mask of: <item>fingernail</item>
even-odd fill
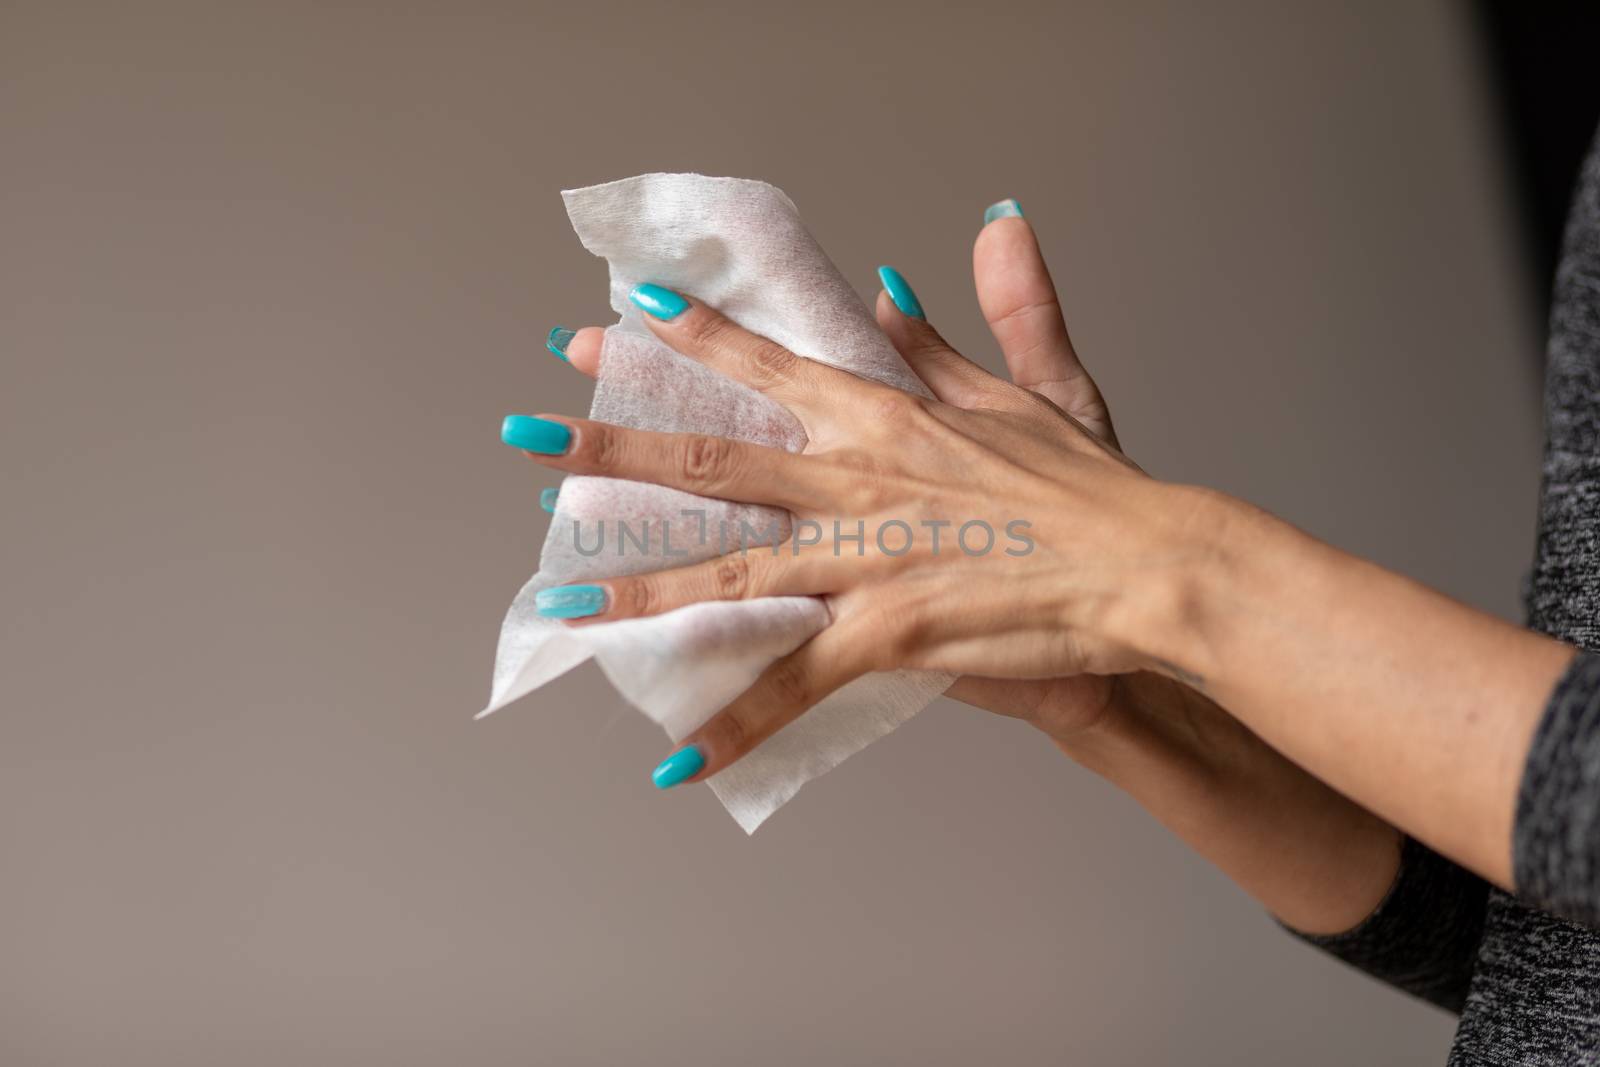
[[[584,618],[598,614],[605,608],[606,596],[604,589],[594,585],[569,585],[541,590],[536,595],[536,612],[540,617],[562,619]]]
[[[659,789],[667,789],[682,783],[701,771],[706,763],[698,748],[687,746],[676,751],[659,764],[652,773],[653,784]]]
[[[1023,212],[1019,202],[1014,199],[1005,199],[991,205],[984,211],[983,222],[986,225],[998,219],[1014,217],[1019,218],[1023,217]]]
[[[925,320],[926,316],[914,291],[902,275],[892,266],[880,266],[877,270],[881,283],[898,309],[907,316]]]
[[[501,435],[502,441],[509,446],[540,454],[558,455],[566,451],[571,435],[568,427],[555,421],[522,415],[507,415],[503,421]]]
[[[567,349],[575,335],[575,331],[557,326],[550,331],[547,341],[547,348],[551,353],[568,362]]]
[[[541,491],[539,501],[541,508],[547,512],[552,514],[555,512],[559,493],[559,489],[555,488],[546,488]]]
[[[680,294],[661,286],[649,283],[644,283],[634,288],[629,295],[630,301],[647,313],[660,320],[669,321],[685,311],[690,305]]]

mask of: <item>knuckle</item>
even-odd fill
[[[810,702],[811,686],[808,672],[800,661],[791,658],[777,661],[769,670],[766,689],[779,707],[792,710],[806,708]]]
[[[727,319],[702,307],[685,323],[683,328],[690,342],[700,349],[711,349],[719,346],[725,336],[730,324]]]
[[[578,436],[578,445],[573,451],[574,456],[588,466],[603,469],[616,465],[616,434],[611,433],[611,428],[599,422],[589,422]]]
[[[1047,323],[1062,316],[1059,301],[1052,295],[1048,298],[1022,301],[1000,311],[992,318],[986,317],[992,329],[1004,329],[1015,324],[1030,324],[1043,318]]]
[[[679,459],[681,476],[686,485],[693,487],[713,487],[723,482],[729,475],[735,462],[736,453],[732,442],[726,439],[702,435],[695,435],[688,438],[683,447]]]
[[[752,746],[753,736],[751,725],[739,709],[731,708],[717,716],[711,728],[714,732],[716,746],[728,753],[737,755],[743,753]]]
[[[712,570],[712,576],[714,591],[719,598],[731,600],[747,598],[751,588],[751,569],[749,557],[741,553],[725,557],[717,562]]]
[[[867,414],[880,428],[893,432],[903,431],[912,425],[926,412],[921,398],[890,388],[874,391],[867,403]]]
[[[617,434],[608,426],[593,423],[586,426],[580,436],[580,449],[583,458],[590,468],[601,471],[610,471],[618,466],[622,457],[621,443]]]
[[[944,365],[955,365],[967,362],[930,326],[925,324],[912,336],[911,345],[915,357]]]
[[[639,616],[655,614],[660,608],[662,598],[655,582],[647,578],[639,578],[622,583],[620,590],[616,590],[621,615]]]
[[[784,382],[794,377],[799,357],[782,346],[769,340],[759,340],[751,346],[746,356],[746,360],[754,377],[763,384],[772,384]]]

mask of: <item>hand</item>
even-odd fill
[[[1053,402],[1108,445],[1119,447],[1106,402],[1074,350],[1054,286],[1032,228],[1020,215],[997,218],[980,229],[972,255],[977,300],[1003,355],[1013,382]],[[1127,714],[1127,701],[1115,698],[1131,685],[1141,691],[1172,692],[1163,679],[1124,678],[1124,684],[1109,676],[1083,674],[1047,679],[1012,679],[970,675],[958,678],[946,695],[982,709],[1026,721],[1060,742],[1073,742],[1112,715]],[[598,374],[604,329],[598,326],[575,331],[553,330],[552,351],[590,378]],[[897,326],[904,318],[890,299],[881,297],[877,315],[891,338],[903,347],[911,338]],[[904,347],[908,361],[915,355]]]
[[[822,594],[836,620],[687,739],[660,786],[713,775],[854,674],[880,666],[928,665],[968,672],[951,694],[1036,723],[1072,757],[1121,786],[1292,926],[1309,931],[1341,931],[1368,913],[1393,880],[1399,827],[1502,886],[1509,886],[1509,816],[1529,734],[1572,649],[1476,612],[1329,547],[1235,500],[1152,482],[1120,458],[1102,400],[1076,361],[1027,225],[1013,218],[989,225],[975,251],[980,299],[1017,381],[1035,387],[1033,395],[981,372],[880,294],[878,320],[939,401],[918,402],[796,358],[687,301],[651,327],[671,345],[785,402],[807,428],[811,443],[800,457],[688,436],[648,435],[573,420],[533,425],[545,462],[564,469],[659,481],[704,493],[780,504],[800,515],[884,519],[889,507],[919,519],[955,506],[967,513],[1039,510],[1030,532],[1038,550],[1020,559],[963,560],[912,552],[900,557],[831,559],[811,548],[768,565],[761,554],[609,583],[600,619],[661,610],[700,599],[790,591]],[[573,364],[594,372],[601,330],[565,335]],[[865,621],[879,624],[855,643],[835,639]],[[1172,679],[1196,680],[1214,700]]]
[[[790,407],[812,439],[803,457],[689,436],[644,434],[571,419],[572,441],[560,457],[538,457],[564,469],[657,481],[700,493],[779,504],[826,530],[837,517],[849,532],[859,521],[867,534],[863,555],[833,555],[830,544],[806,545],[804,533],[774,557],[760,550],[684,569],[606,582],[605,620],[662,611],[703,599],[795,593],[824,594],[835,624],[767,672],[755,687],[689,739],[706,758],[703,774],[713,774],[839,685],[868,670],[913,667],[1029,677],[1075,674],[1026,682],[982,677],[963,678],[954,694],[1032,721],[1059,738],[1092,724],[1112,705],[1113,682],[1078,671],[1129,671],[1142,662],[1133,650],[1072,615],[1104,615],[1132,586],[1119,572],[1165,567],[1184,509],[1198,505],[1147,479],[1117,453],[1105,405],[1075,356],[1031,229],[1019,219],[1003,219],[985,228],[974,251],[979,297],[1016,379],[1035,386],[1032,393],[994,378],[953,352],[925,322],[901,314],[886,294],[879,298],[879,322],[942,402],[927,403],[793,356],[696,303],[650,325],[671,346],[752,385]],[[1010,535],[1014,523],[1024,538],[971,557],[951,543],[963,521]],[[594,372],[601,331],[584,329],[571,338],[566,353],[575,367]],[[949,521],[939,553],[926,539],[901,554],[900,543],[926,522]],[[1158,520],[1133,522],[1120,534],[1107,519],[1130,503]],[[1110,563],[1081,540],[1086,532],[1120,545],[1123,561]],[[887,546],[873,535],[887,529]]]

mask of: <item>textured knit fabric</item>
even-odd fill
[[[1519,792],[1512,849],[1516,896],[1504,893],[1412,840],[1405,843],[1396,884],[1372,915],[1346,934],[1305,939],[1360,969],[1462,1015],[1448,1063],[1458,1066],[1600,1063],[1600,703],[1600,602],[1600,146],[1598,142],[1583,169],[1569,221],[1555,289],[1545,393],[1547,433],[1537,548],[1526,596],[1529,626],[1584,648],[1552,692],[1530,748]]]
[[[1600,927],[1600,655],[1580,656],[1555,689],[1529,753],[1516,813],[1515,882],[1520,897],[1536,901],[1548,910],[1591,927]]]
[[[1469,980],[1483,934],[1488,890],[1487,883],[1408,837],[1403,844],[1399,874],[1390,891],[1368,919],[1350,931],[1333,936],[1299,936],[1383,980],[1458,1014],[1466,1002]]]

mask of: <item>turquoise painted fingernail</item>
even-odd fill
[[[680,294],[661,286],[649,283],[643,283],[633,289],[629,295],[631,302],[647,313],[660,320],[670,321],[686,310],[690,305]]]
[[[1024,216],[1019,202],[1014,199],[1005,199],[990,205],[984,212],[983,218],[984,226],[998,219],[1014,217],[1019,218]]]
[[[559,326],[552,329],[549,333],[546,346],[549,351],[564,361],[568,361],[567,349],[571,341],[575,336],[575,331]]]
[[[674,752],[657,766],[652,773],[652,780],[657,789],[667,789],[682,783],[701,771],[706,763],[698,748],[687,746]]]
[[[604,589],[594,585],[572,585],[545,589],[538,592],[535,600],[536,612],[540,617],[562,619],[584,618],[598,614],[605,608],[606,598]]]
[[[540,454],[558,455],[566,451],[571,437],[570,430],[563,424],[549,420],[523,415],[507,415],[502,424],[501,438],[504,443],[513,447]]]
[[[902,275],[892,266],[880,266],[877,270],[881,283],[898,309],[905,315],[919,319],[926,319],[925,313],[914,291]]]
[[[559,489],[555,488],[546,488],[541,491],[539,501],[541,508],[547,512],[552,514],[555,512],[559,493]]]

